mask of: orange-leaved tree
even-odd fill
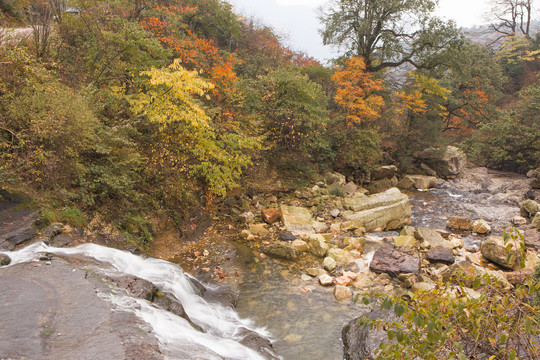
[[[381,79],[374,78],[373,74],[366,72],[366,67],[363,59],[359,57],[352,57],[346,61],[344,68],[338,68],[336,72],[333,76],[333,80],[336,84],[336,95],[334,99],[338,106],[345,110],[347,122],[351,125],[355,124],[361,127],[368,127],[369,124],[380,117],[380,111],[384,103],[383,97],[377,93],[383,89],[383,83]]]

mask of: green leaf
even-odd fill
[[[369,305],[371,301],[370,297],[366,295],[365,297],[364,295],[362,302],[364,303],[362,304]]]
[[[386,310],[390,310],[392,307],[393,303],[391,299],[390,298],[386,298],[383,303],[382,306],[382,308]]]
[[[405,313],[406,309],[406,308],[403,304],[399,303],[396,303],[394,307],[394,313],[399,317],[400,317]]]
[[[473,283],[473,289],[478,289],[480,287],[481,283],[481,279],[478,277],[476,277]]]
[[[528,317],[524,319],[524,323],[525,331],[530,334],[532,330],[532,326],[533,324],[530,318],[529,319]]]
[[[418,327],[421,327],[423,324],[424,319],[423,316],[417,313],[413,316],[413,320],[414,324]]]
[[[508,355],[508,360],[515,360],[516,358],[516,354],[514,350],[511,350]]]

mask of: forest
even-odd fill
[[[210,209],[229,192],[259,179],[250,176],[256,168],[273,168],[285,182],[298,185],[331,168],[353,178],[359,183],[369,180],[370,171],[380,165],[396,164],[404,172],[420,171],[415,155],[424,149],[452,144],[466,151],[469,159],[479,165],[524,173],[540,165],[540,80],[540,37],[535,31],[531,2],[499,1],[488,40],[477,40],[452,23],[433,16],[436,0],[334,1],[320,13],[322,41],[339,49],[341,55],[328,65],[283,45],[281,35],[257,19],[237,15],[229,3],[219,0],[0,0],[0,187],[27,195],[40,206],[47,221],[66,221],[81,226],[97,212],[143,246],[152,240],[147,216],[165,211],[180,226],[194,208]],[[12,29],[32,28],[29,36],[19,36]]]

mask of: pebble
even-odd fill
[[[333,278],[327,274],[325,274],[320,276],[319,275],[319,280],[320,284],[324,286],[328,286],[333,284]]]

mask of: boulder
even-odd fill
[[[348,251],[338,248],[332,248],[327,251],[327,252],[326,256],[331,258],[335,260],[337,264],[338,263],[348,263],[349,261],[349,255]]]
[[[393,311],[387,311],[376,307],[368,313],[358,318],[353,319],[349,323],[345,325],[342,331],[342,338],[344,350],[344,360],[362,360],[375,358],[375,355],[381,343],[385,343],[389,341],[385,331],[369,324],[366,320],[368,321],[380,319],[389,323],[394,322],[398,320]]]
[[[528,229],[530,230],[525,230],[523,234],[524,236],[524,241],[526,246],[538,250],[540,250],[540,232],[534,229]]]
[[[370,270],[376,273],[386,273],[392,276],[396,276],[401,273],[409,273],[418,274],[420,269],[420,259],[397,250],[387,247],[382,247],[377,249],[370,264]]]
[[[0,214],[0,250],[12,251],[17,246],[31,240],[36,234],[37,230],[36,225],[39,217],[36,211],[25,208],[18,210],[14,209],[11,211],[6,211]]]
[[[261,212],[261,217],[264,222],[268,224],[272,224],[280,220],[281,216],[280,212],[277,210],[273,208],[270,208],[266,209],[262,209]]]
[[[449,146],[442,149],[429,148],[421,152],[418,156],[425,164],[431,168],[441,177],[446,179],[450,179],[454,178],[462,172],[466,162],[466,157],[464,153],[454,146]]]
[[[476,265],[469,261],[465,260],[453,264],[444,269],[440,274],[444,282],[462,283],[466,287],[472,287],[473,285],[474,279],[484,276],[486,274],[496,279],[500,282],[504,289],[512,289],[513,287],[508,281],[505,275],[502,271],[498,271],[488,270]]]
[[[431,262],[434,263],[440,263],[447,264],[449,265],[454,263],[455,259],[451,249],[444,247],[438,246],[429,250],[426,254],[426,259]]]
[[[289,243],[281,242],[277,242],[272,244],[262,251],[266,254],[271,257],[287,260],[296,260],[298,257],[300,252],[296,247]]]
[[[486,221],[482,219],[478,219],[477,221],[476,219],[472,225],[472,229],[474,233],[475,232],[479,234],[488,234],[492,231],[491,227]]]
[[[538,212],[534,217],[531,222],[532,226],[537,230],[540,231],[540,212]]]
[[[307,274],[312,277],[319,277],[323,275],[326,275],[327,273],[324,269],[318,268],[308,268],[306,271]]]
[[[398,169],[395,165],[390,165],[386,166],[382,166],[378,168],[371,172],[371,180],[375,180],[390,179],[397,175]]]
[[[437,175],[436,171],[434,170],[424,163],[422,163],[421,162],[420,167],[427,175],[436,177]]]
[[[337,182],[338,183],[343,186],[346,182],[346,177],[343,175],[339,173],[335,172],[331,172],[325,175],[325,180],[327,184],[333,184]]]
[[[6,266],[10,264],[11,262],[11,258],[9,256],[2,254],[0,254],[0,266]]]
[[[428,243],[430,247],[439,247],[439,246],[447,248],[452,249],[452,245],[450,241],[445,239],[436,231],[426,228],[418,228],[415,233],[415,237],[420,243],[424,242]]]
[[[454,230],[470,231],[472,228],[472,221],[470,218],[458,216],[451,216],[447,221],[446,225],[449,229]]]
[[[314,234],[316,235],[311,235],[308,240],[309,249],[312,254],[318,257],[325,257],[326,254],[330,248],[331,247],[327,244],[326,240],[323,236],[319,234]]]
[[[415,188],[419,190],[426,190],[436,185],[437,183],[437,178],[433,176],[417,175],[407,175],[398,183],[398,187],[404,189],[411,189]]]
[[[540,212],[540,204],[534,200],[528,199],[521,203],[521,207],[523,215],[530,217],[534,217],[536,213]]]
[[[502,237],[498,237],[492,236],[487,239],[480,244],[480,250],[483,256],[487,259],[505,268],[515,270],[518,265],[518,255],[519,249],[514,245],[510,251],[507,250],[506,246]],[[513,254],[513,256],[509,259],[509,254]]]
[[[333,258],[329,257],[325,257],[325,258],[323,262],[323,266],[326,270],[330,272],[334,270],[337,266],[337,263]]]
[[[326,224],[313,220],[310,211],[306,208],[282,205],[281,210],[282,217],[286,230],[290,232],[295,235],[310,235],[321,231],[325,227],[327,227]]]
[[[351,195],[356,193],[358,189],[358,186],[352,182],[349,182],[341,187],[341,191],[345,194],[347,195]]]
[[[344,301],[352,298],[352,292],[348,287],[339,285],[336,285],[334,289],[334,295],[337,301]]]
[[[389,230],[398,229],[411,222],[411,209],[408,196],[402,193],[395,187],[384,192],[369,196],[359,194],[345,200],[345,207],[355,213],[344,215],[345,220],[357,222],[363,225],[366,231],[372,231],[378,228]]]
[[[535,189],[540,189],[540,168],[539,168],[535,170],[534,170],[531,175],[531,187]]]

